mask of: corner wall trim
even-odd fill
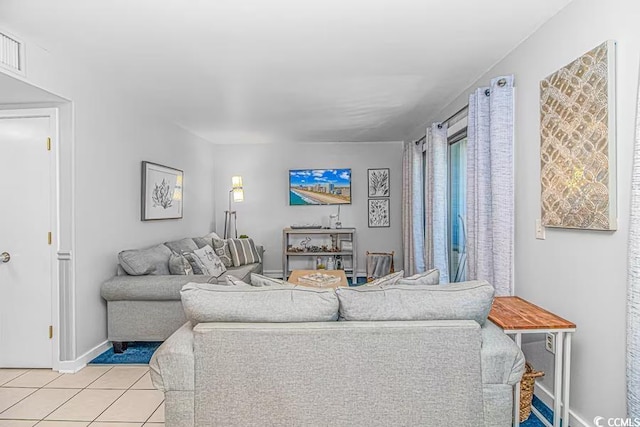
[[[535,385],[534,394],[546,405],[550,408],[553,408],[553,394],[546,388],[537,382]],[[568,424],[572,427],[591,427],[593,424],[587,422],[580,416],[570,409],[569,411],[570,419]]]
[[[72,361],[60,361],[58,367],[58,372],[63,373],[75,373],[85,367],[89,362],[102,353],[112,347],[110,341],[104,341],[87,352],[82,355],[78,358]]]

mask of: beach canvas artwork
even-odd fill
[[[351,169],[299,169],[299,170],[289,170],[289,205],[326,205],[347,204],[351,204]]]

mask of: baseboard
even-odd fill
[[[76,359],[72,361],[60,361],[58,365],[58,372],[63,373],[75,373],[85,367],[89,362],[102,353],[112,347],[110,341],[104,341],[104,342],[96,346]]]
[[[546,405],[553,410],[553,395],[547,388],[537,382],[535,385],[534,394]],[[593,427],[593,424],[587,422],[580,416],[573,411],[574,410],[569,409],[570,418],[568,427]]]

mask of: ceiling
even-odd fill
[[[82,63],[101,80],[130,97],[144,101],[145,108],[215,143],[284,141],[400,141],[446,105],[571,0],[203,0],[0,0],[0,26],[58,55]]]

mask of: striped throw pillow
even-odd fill
[[[228,239],[229,248],[231,255],[231,257],[234,267],[238,267],[243,265],[261,262],[261,259],[253,241],[251,238],[245,238],[241,239]]]

